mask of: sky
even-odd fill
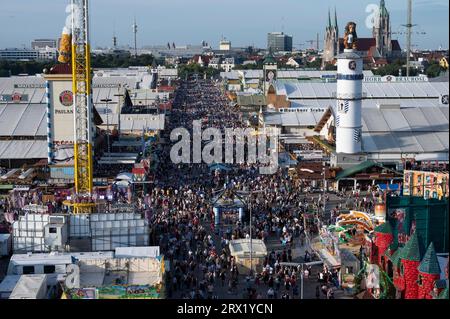
[[[282,31],[293,36],[294,46],[304,48],[310,47],[309,40],[315,40],[318,32],[322,49],[325,26],[328,20],[328,10],[337,7],[338,23],[341,31],[349,20],[356,22],[359,37],[371,37],[371,30],[366,25],[366,19],[372,13],[365,10],[372,4],[379,4],[379,0],[231,0],[225,1],[211,0],[90,0],[91,42],[93,47],[111,47],[114,29],[120,45],[132,45],[133,37],[132,26],[135,15],[138,27],[138,47],[153,45],[165,45],[173,42],[177,45],[196,44],[206,41],[214,48],[218,48],[218,43],[222,36],[231,41],[233,46],[247,46],[266,47],[267,32]],[[70,0],[0,0],[0,48],[15,47],[30,47],[32,40],[36,38],[59,38],[67,16],[65,9]],[[418,25],[414,28],[412,43],[414,48],[429,49],[449,48],[449,0],[413,0],[413,23]],[[406,15],[407,0],[385,0],[390,13],[393,32],[405,33]],[[404,33],[392,36],[404,47],[406,41]]]

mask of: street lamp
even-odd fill
[[[300,263],[290,263],[282,262],[281,261],[280,266],[296,266],[297,268],[300,266],[301,266],[300,277],[301,280],[300,285],[300,299],[303,299],[304,297],[304,265],[309,266],[311,266],[323,264],[323,262],[321,261],[311,261],[313,262],[309,262],[305,263],[306,262]]]
[[[117,129],[118,129],[120,135],[120,115],[122,110],[122,106],[121,103],[122,102],[121,98],[125,96],[124,94],[114,94],[115,97],[118,97],[119,112],[118,113],[118,121],[117,125],[118,125]],[[121,87],[121,85],[119,85],[119,90]]]
[[[326,164],[327,163],[323,162],[323,216],[325,216],[326,210],[326,196],[327,190],[326,173]]]
[[[249,223],[250,231],[249,229],[250,243],[250,278],[253,278],[253,254],[252,235],[252,208],[251,201],[251,195],[256,194],[262,193],[263,191],[264,190],[260,190],[258,191],[240,192],[238,193],[249,197],[250,197],[250,200],[246,201],[249,209],[249,215],[250,220]]]
[[[109,102],[113,101],[111,100],[113,99],[106,98],[105,99],[101,99],[100,101],[106,103],[106,107],[107,123],[107,141],[108,157],[108,161],[110,161],[110,157],[111,153],[110,151],[110,147],[109,132],[110,134],[109,127]]]

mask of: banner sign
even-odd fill
[[[0,95],[0,102],[12,102],[16,103],[21,102],[26,102],[29,100],[28,95],[18,93],[14,93],[12,94],[4,94]]]
[[[40,88],[45,88],[45,84],[29,84],[22,83],[18,84],[14,84],[14,88],[23,89]]]
[[[376,83],[403,82],[428,82],[429,80],[427,76],[419,76],[411,77],[401,76],[397,77],[389,75],[387,76],[366,76],[364,77],[363,82],[372,83]]]

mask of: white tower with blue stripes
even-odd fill
[[[363,96],[362,92],[363,70],[363,59],[352,49],[345,49],[343,53],[337,56],[337,90],[336,97],[337,101],[335,113],[336,139],[336,153],[351,154],[356,154],[361,153],[362,147],[362,135],[361,114],[362,100]]]

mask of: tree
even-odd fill
[[[437,62],[433,62],[426,68],[425,73],[426,75],[431,78],[438,77],[443,70],[441,66]]]
[[[337,70],[337,66],[332,64],[326,64],[325,66],[325,70],[328,71],[332,71]]]
[[[257,64],[236,65],[234,68],[234,70],[251,70],[262,69],[263,67],[262,63],[258,63],[257,61]]]
[[[399,76],[400,70],[402,75],[406,75],[406,70],[405,61],[403,60],[398,60],[400,59],[393,61],[393,63],[387,65],[373,70],[374,75],[385,76],[389,75],[394,76]],[[414,68],[410,68],[410,76],[415,76],[418,74],[418,70]]]
[[[192,75],[197,74],[202,77],[206,74],[207,77],[216,76],[220,74],[220,70],[214,69],[216,68],[207,67],[203,67],[197,63],[192,63],[190,64],[180,65],[178,69],[179,69],[178,73],[180,78],[185,78]]]
[[[315,59],[315,60],[311,62],[307,62],[306,65],[307,68],[319,69],[321,67],[322,63],[322,59],[318,58]]]
[[[91,60],[91,66],[94,68],[116,68],[121,67],[126,68],[130,66],[147,66],[152,65],[154,57],[152,55],[146,54],[134,57],[127,53],[128,54],[117,55],[119,54],[92,55]],[[49,69],[59,62],[53,61],[0,61],[0,77],[9,77],[10,75],[17,75],[23,73],[34,75],[43,72],[43,69]],[[162,64],[164,63],[158,60],[158,64]]]

